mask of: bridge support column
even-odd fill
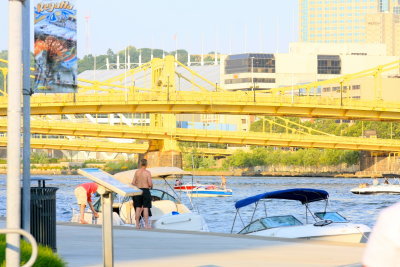
[[[177,167],[182,168],[182,154],[178,146],[178,142],[175,140],[174,135],[176,132],[176,118],[174,114],[152,114],[150,122],[152,127],[160,127],[166,129],[165,135],[164,139],[156,140],[150,140],[148,152],[140,157],[139,155],[139,162],[141,158],[146,158],[148,161],[148,167]],[[174,68],[174,61],[170,61],[171,68]]]
[[[149,150],[147,153],[139,155],[139,162],[142,158],[146,158],[148,161],[148,167],[177,167],[182,168],[183,164],[182,163],[182,154],[177,145],[177,142],[174,140],[151,140]]]

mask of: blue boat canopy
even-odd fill
[[[262,199],[276,199],[297,200],[303,204],[305,204],[316,201],[324,200],[328,199],[329,195],[327,191],[323,190],[314,189],[306,188],[294,188],[296,189],[291,189],[268,192],[250,197],[240,200],[235,203],[235,208],[238,209],[251,204],[257,202]]]

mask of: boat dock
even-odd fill
[[[305,266],[309,267],[316,266],[341,266],[352,267],[361,266],[361,259],[365,244],[352,244],[305,240],[283,239],[214,233],[206,233],[164,230],[138,230],[128,227],[114,227],[114,266],[199,266],[203,267],[232,266]],[[57,242],[58,252],[71,267],[86,266],[102,266],[103,261],[102,254],[102,229],[100,225],[83,225],[71,223],[57,223]]]

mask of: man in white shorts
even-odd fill
[[[83,184],[82,184],[77,187],[76,188],[74,192],[77,199],[78,204],[80,207],[80,215],[79,222],[82,224],[88,224],[88,222],[84,220],[84,212],[86,205],[86,203],[88,203],[91,210],[92,210],[93,214],[94,217],[98,218],[98,214],[95,210],[92,204],[91,195],[96,192],[98,188],[98,184],[94,183],[85,183]]]

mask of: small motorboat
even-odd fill
[[[215,185],[207,185],[205,186],[200,186],[196,187],[189,191],[187,191],[188,196],[193,197],[227,197],[232,196],[232,190],[230,189],[222,188]]]
[[[150,210],[151,215],[150,220],[152,227],[158,229],[182,230],[195,231],[208,231],[208,227],[203,217],[196,212],[192,211],[185,205],[181,201],[175,192],[175,196],[163,190],[157,189],[151,189],[150,191],[152,198],[152,207]],[[113,208],[113,224],[118,225],[135,226],[135,212],[132,197],[123,197],[113,192],[114,199]],[[171,187],[165,178],[176,175],[190,175],[190,173],[176,167],[156,167],[154,168],[148,168],[153,178],[160,178],[164,179],[167,185]],[[136,170],[131,170],[118,173],[112,176],[121,182],[130,186]],[[94,219],[90,211],[86,211],[84,215],[85,220],[92,224],[102,224],[101,217]],[[93,203],[94,208],[100,215],[102,210],[100,198]],[[73,211],[72,222],[79,222],[79,213]]]
[[[358,187],[354,188],[353,187],[350,191],[355,194],[400,194],[400,178],[399,180],[400,175],[398,174],[383,174],[384,181],[383,183],[379,183],[378,178],[372,178],[374,179],[372,184],[364,183],[360,184]],[[389,181],[389,178],[392,178],[392,182]]]
[[[291,189],[268,192],[243,199],[236,202],[235,207],[237,210],[231,231],[232,234],[235,225],[236,219],[240,209],[251,204],[255,203],[255,208],[250,223],[237,233],[269,237],[290,238],[316,239],[321,240],[359,243],[366,240],[366,236],[371,230],[368,226],[361,224],[355,224],[351,223],[337,212],[330,212],[326,211],[329,195],[327,191],[307,188],[297,188]],[[267,215],[267,209],[264,204],[265,216],[258,219],[253,219],[260,200],[270,200],[272,199],[295,200],[301,202],[306,208],[306,222],[304,223],[292,215],[279,215],[275,216]],[[325,211],[312,213],[309,208],[309,204],[316,201],[325,201]]]
[[[177,183],[174,187],[174,190],[182,192],[188,192],[196,188],[197,187],[205,186],[209,186],[211,185],[206,185],[197,183],[195,184],[181,184],[177,185]]]

